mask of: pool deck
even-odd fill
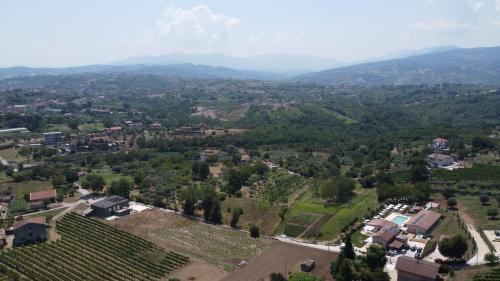
[[[406,219],[403,223],[399,224],[401,226],[405,224],[406,222],[410,220],[410,217],[407,216],[397,212],[392,212],[392,213],[388,215],[388,216],[384,218],[385,220],[393,222],[394,219],[399,216],[401,217],[405,217]]]

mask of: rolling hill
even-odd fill
[[[427,84],[453,83],[470,84],[483,84],[500,85],[500,47],[489,47],[486,48],[454,49],[397,59],[360,64],[296,76],[291,80],[306,83],[331,84],[364,85],[368,86],[381,85]]]

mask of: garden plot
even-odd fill
[[[291,237],[298,237],[312,225],[318,220],[320,219],[322,215],[313,213],[303,213],[292,216],[288,220],[284,230],[284,234]]]

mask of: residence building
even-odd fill
[[[411,218],[406,224],[407,232],[417,234],[426,234],[430,232],[434,226],[438,224],[440,217],[441,219],[441,214],[430,210],[422,210]]]
[[[18,245],[28,244],[32,243],[41,242],[45,241],[47,237],[46,232],[46,222],[45,217],[36,217],[27,219],[20,221],[16,223],[12,226],[11,231],[14,235],[13,245],[17,246]]]
[[[100,200],[96,202],[91,205],[91,209],[86,213],[87,215],[92,214],[99,217],[108,217],[114,215],[118,216],[122,216],[130,214],[129,201],[121,196],[113,195]]]
[[[48,190],[44,190],[40,191],[32,192],[29,193],[29,201],[30,205],[34,203],[41,202],[45,201],[46,200],[54,201],[56,198],[56,190],[54,189],[50,189]]]
[[[448,140],[443,138],[435,138],[433,141],[432,145],[434,149],[439,150],[449,149],[448,148]]]
[[[451,156],[437,153],[433,153],[433,154],[428,155],[426,160],[428,165],[433,168],[445,167],[453,165],[455,159]]]
[[[52,145],[60,143],[62,139],[62,133],[60,132],[48,132],[43,134],[44,138],[44,144],[47,145]]]
[[[397,260],[395,268],[397,272],[397,281],[435,281],[439,279],[438,273],[440,265],[438,264],[405,256],[400,256]]]
[[[384,227],[375,233],[372,237],[372,242],[380,244],[386,247],[391,243],[398,234],[399,232],[400,231],[398,227]]]

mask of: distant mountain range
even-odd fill
[[[195,54],[173,53],[159,56],[141,56],[133,57],[111,63],[113,65],[133,65],[137,64],[152,65],[181,64],[188,63],[198,65],[218,66],[242,70],[248,70],[281,73],[287,75],[295,75],[308,72],[329,69],[347,64],[332,58],[322,58],[305,55],[299,55],[272,53],[249,57],[237,57],[215,53],[207,54]]]
[[[95,65],[60,68],[38,68],[20,67],[0,68],[0,79],[24,76],[43,75],[64,75],[88,73],[121,73],[144,74],[161,75],[169,77],[205,79],[242,79],[265,80],[276,80],[285,78],[285,76],[272,72],[268,72],[237,70],[225,67],[216,67],[204,65],[196,65],[186,63],[182,64],[158,65],[145,65],[141,64],[133,65]]]
[[[0,68],[0,79],[22,76],[43,75],[57,75],[87,73],[128,73],[160,75],[171,77],[207,79],[233,79],[278,80],[305,83],[361,85],[371,86],[376,85],[428,84],[451,83],[500,85],[500,47],[462,49],[451,46],[447,46],[414,51],[404,51],[391,54],[385,57],[394,59],[361,63],[346,66],[333,59],[322,59],[309,56],[304,56],[280,54],[271,54],[246,58],[239,58],[219,54],[199,55],[173,54],[158,57],[146,56],[131,58],[106,65],[94,65],[60,68],[34,68],[22,67]],[[305,69],[321,69],[328,66],[332,69],[315,72],[304,73]]]
[[[365,85],[369,86],[374,85],[425,84],[453,83],[472,84],[481,84],[500,85],[500,47],[491,47],[487,48],[453,49],[402,58],[376,62],[365,63],[301,75],[293,78],[291,80],[305,83],[336,84]]]

